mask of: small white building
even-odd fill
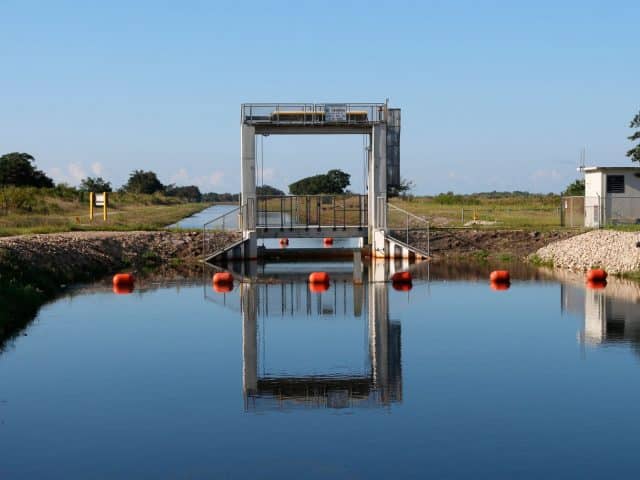
[[[584,209],[585,227],[597,227],[612,224],[640,224],[640,167],[585,167],[583,171],[585,176],[585,198]]]

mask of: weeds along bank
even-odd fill
[[[109,194],[108,220],[104,222],[99,211],[92,223],[89,219],[89,193],[62,185],[52,188],[12,187],[0,187],[0,235],[14,235],[32,233],[43,233],[78,230],[157,230],[210,206],[208,202],[189,202],[183,198],[167,196],[161,193],[151,194],[141,194],[114,192]]]

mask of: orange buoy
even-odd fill
[[[289,241],[288,238],[281,238],[279,241],[280,246],[283,247],[284,247],[289,245]]]
[[[412,279],[412,274],[408,271],[400,271],[402,272],[397,272],[392,275],[391,280],[392,283],[411,283]]]
[[[588,289],[596,290],[600,290],[606,288],[607,284],[606,280],[588,280],[586,284]]]
[[[330,280],[328,273],[324,272],[312,272],[309,276],[308,280],[310,284],[327,284],[331,281]]]
[[[491,282],[500,283],[509,283],[510,281],[510,276],[509,271],[505,270],[495,270],[497,271],[492,271],[490,275],[490,280]]]
[[[497,291],[501,291],[508,290],[510,287],[510,282],[506,281],[497,282],[495,281],[491,281],[490,284],[491,289]]]
[[[313,282],[314,283],[309,283],[309,290],[313,293],[321,293],[326,291],[329,289],[330,285],[327,281],[327,283]]]
[[[323,242],[326,247],[327,246],[333,245],[333,238],[329,237],[327,237],[323,239]]]
[[[217,293],[228,293],[232,291],[233,289],[233,282],[223,282],[221,283],[214,283],[213,286],[213,290]]]
[[[233,276],[231,273],[227,272],[219,272],[214,274],[213,279],[213,285],[229,284],[233,284]]]
[[[587,274],[587,280],[590,281],[601,281],[599,282],[605,281],[608,275],[606,271],[602,269],[591,269]]]
[[[403,292],[410,291],[412,288],[412,283],[411,281],[405,282],[407,281],[403,282],[396,282],[392,283],[392,286],[394,290]]]
[[[121,295],[133,293],[134,287],[132,283],[130,284],[114,284],[113,287],[113,292],[116,294]]]
[[[116,286],[123,286],[128,285],[132,286],[134,283],[134,278],[132,274],[128,273],[120,273],[113,276],[113,285]]]

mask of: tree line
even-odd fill
[[[156,173],[152,171],[134,170],[129,176],[128,181],[117,191],[126,193],[145,194],[153,194],[160,193],[169,197],[176,197],[191,202],[225,202],[238,201],[239,195],[230,193],[202,193],[197,185],[178,186],[174,184],[165,185],[158,178]],[[0,156],[0,187],[14,186],[19,187],[54,188],[56,183],[42,171],[36,168],[34,157],[28,153],[12,152]],[[114,188],[111,183],[100,176],[83,178],[78,188],[80,192],[113,192]]]
[[[167,196],[180,198],[194,202],[206,201],[211,202],[234,202],[239,200],[239,193],[202,193],[197,185],[177,186],[173,184],[163,185],[154,171],[134,170],[119,191],[129,193],[148,194],[161,193]],[[36,168],[34,157],[27,153],[12,152],[0,156],[0,187],[11,186],[27,186],[39,188],[51,188],[55,186],[54,181],[42,171]],[[324,174],[319,174],[303,178],[289,185],[289,192],[294,195],[337,194],[349,193],[350,174],[338,169],[333,169]],[[83,178],[78,190],[88,192],[113,192],[113,187],[109,181],[99,176]],[[637,142],[625,155],[635,162],[640,162],[640,111],[630,122],[629,127],[635,131],[627,138],[632,142]],[[403,178],[399,186],[389,188],[387,193],[389,197],[404,196],[413,189],[414,185],[412,181]],[[563,195],[584,195],[584,180],[576,180],[565,189]],[[286,195],[283,191],[268,185],[256,187],[256,194],[277,196]],[[452,193],[440,194],[443,201],[456,201]],[[521,195],[529,192],[516,192]]]

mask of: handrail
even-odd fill
[[[340,195],[326,194],[312,195],[260,195],[256,197],[256,223],[257,227],[266,229],[277,228],[281,230],[299,228],[297,227],[314,228],[331,227],[335,230],[350,227],[366,228],[367,220],[367,196],[357,194],[344,194]]]
[[[411,218],[426,224],[427,234],[427,255],[430,256],[430,220],[421,217],[390,203],[387,203],[387,207],[403,214],[406,216],[405,236],[406,242],[405,240],[406,245],[409,245],[409,219]]]
[[[223,214],[218,216],[211,220],[203,224],[202,231],[203,232],[202,241],[203,243],[202,254],[205,259],[208,253],[207,249],[207,244],[209,239],[207,234],[208,230],[208,226],[222,219],[222,230],[225,230],[225,224],[224,219],[228,216],[237,212],[241,210],[242,206],[238,206]],[[240,222],[237,229],[240,230]]]
[[[242,207],[238,206],[231,210],[207,222],[203,225],[203,229],[204,228],[212,223],[217,221],[237,211]]]
[[[395,210],[405,214],[410,217],[422,222],[425,223],[429,224],[430,220],[427,219],[414,214],[395,205],[388,202],[388,206]]]

